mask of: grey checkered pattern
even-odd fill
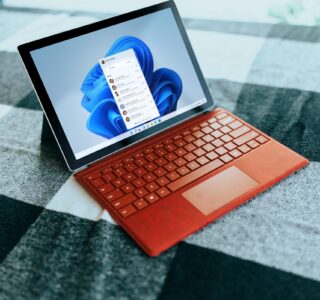
[[[0,299],[156,299],[162,290],[179,246],[174,247],[155,259],[148,258],[120,228],[114,224],[100,211],[93,217],[74,209],[76,203],[85,203],[88,198],[80,188],[69,180],[71,175],[60,155],[54,155],[40,143],[42,123],[42,114],[15,48],[22,41],[29,36],[36,38],[37,33],[30,33],[34,23],[42,24],[41,34],[52,33],[55,18],[65,23],[67,27],[81,25],[93,19],[103,17],[98,15],[88,18],[52,12],[19,11],[0,9],[0,83],[0,203],[5,209],[1,213],[3,232],[16,238],[15,246],[3,245],[7,252],[0,264]],[[229,64],[235,64],[231,71],[215,77],[214,72],[201,63],[210,90],[217,104],[240,114],[247,120],[268,110],[268,116],[277,115],[276,109],[270,104],[280,88],[287,95],[283,105],[285,111],[291,111],[295,119],[290,129],[280,121],[267,130],[277,136],[277,128],[284,128],[283,136],[293,128],[295,134],[290,141],[295,149],[309,154],[312,161],[309,166],[187,239],[186,243],[218,251],[240,259],[244,259],[303,277],[320,281],[320,201],[320,168],[317,149],[313,148],[313,140],[319,137],[320,127],[319,113],[309,113],[308,118],[312,120],[312,129],[302,117],[311,101],[320,101],[319,71],[320,67],[319,29],[283,25],[279,26],[223,21],[184,19],[200,62],[206,61],[219,71]],[[30,224],[21,229],[10,226],[7,213],[14,202],[27,205],[31,209],[35,207],[43,208],[34,222],[30,218]],[[210,58],[210,49],[221,42],[236,47],[227,51],[214,50],[222,57],[215,60]],[[247,37],[256,42],[249,50],[237,48]],[[75,194],[70,193],[61,198],[61,189],[67,187],[80,191]],[[202,33],[213,40],[201,40]],[[258,117],[256,125],[264,125]],[[10,215],[10,225],[16,216]],[[237,54],[239,59],[229,60]]]

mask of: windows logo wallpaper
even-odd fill
[[[133,49],[150,90],[160,115],[162,116],[177,110],[177,104],[181,95],[183,87],[182,81],[179,75],[173,70],[166,68],[160,68],[154,71],[154,61],[152,53],[150,49],[142,40],[132,36],[122,36],[115,41],[107,52],[105,57],[116,54],[129,49]],[[89,71],[83,81],[81,88],[83,95],[81,103],[82,107],[90,113],[86,125],[88,130],[100,136],[110,139],[121,134],[126,132],[127,130],[122,117],[103,72],[99,63],[96,63]]]

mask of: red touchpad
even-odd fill
[[[207,215],[211,213],[215,210],[223,206],[227,203],[237,198],[260,184],[257,182],[238,168],[233,166],[218,174],[194,187],[188,190],[182,194],[188,201],[204,214]]]

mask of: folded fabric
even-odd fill
[[[147,82],[161,116],[169,113],[177,109],[177,104],[182,92],[182,81],[179,75],[173,70],[166,68],[161,68],[155,71],[153,70],[154,66],[153,57],[149,47],[141,40],[132,36],[123,36],[116,40],[107,52],[105,56],[109,56],[129,49],[133,49],[137,57],[139,64]],[[126,127],[120,113],[105,77],[98,62],[90,70],[82,83],[81,90],[84,94],[82,99],[81,104],[90,114],[86,125],[89,131],[109,139],[114,137],[127,131]]]

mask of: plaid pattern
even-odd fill
[[[148,258],[113,221],[110,217],[72,178],[54,144],[40,143],[43,115],[16,50],[17,44],[45,35],[91,22],[106,16],[100,15],[72,15],[62,12],[9,10],[2,8],[0,12],[0,247],[0,299],[241,299],[320,299],[320,293],[320,121],[320,87],[319,80],[320,58],[320,29],[313,27],[243,23],[226,21],[183,19],[212,94],[218,105],[225,107],[311,160],[310,165],[182,242],[157,258]]]

